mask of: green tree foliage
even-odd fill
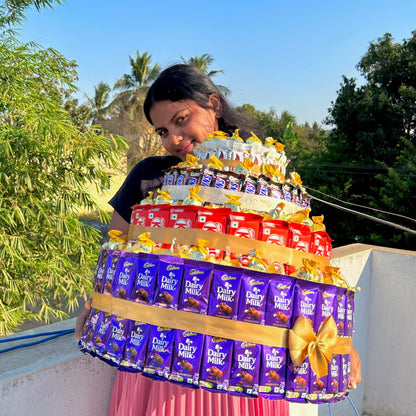
[[[119,159],[119,149],[125,149],[125,143],[117,137],[106,137],[88,129],[84,131],[74,124],[63,103],[63,97],[72,95],[76,78],[75,65],[53,49],[42,49],[32,44],[21,44],[12,35],[0,39],[0,335],[11,332],[26,318],[34,318],[48,322],[52,318],[61,318],[78,305],[77,297],[86,295],[90,288],[91,269],[96,259],[100,234],[95,229],[80,222],[77,215],[79,209],[99,210],[87,191],[88,184],[94,184],[99,188],[107,186],[109,179],[105,171],[106,166],[116,166]]]
[[[307,123],[304,125],[298,125],[294,116],[287,111],[283,111],[280,116],[273,107],[267,112],[255,109],[253,105],[249,104],[245,104],[236,108],[237,110],[247,117],[254,120],[258,126],[258,135],[262,137],[271,137],[281,142],[285,145],[285,150],[291,160],[289,168],[298,171],[303,176],[303,172],[309,169],[312,160],[316,158],[317,154],[321,152],[325,144],[326,131],[321,128],[314,122],[312,129]]]
[[[319,190],[346,201],[380,210],[393,212],[409,217],[415,217],[413,208],[416,204],[416,195],[414,191],[414,173],[416,161],[414,157],[416,110],[416,38],[414,32],[412,37],[396,44],[390,34],[386,34],[370,45],[368,50],[357,65],[365,80],[364,85],[358,86],[356,80],[344,77],[337,97],[330,107],[327,123],[333,127],[331,131],[315,171],[311,173],[308,183],[319,184]],[[416,241],[414,234],[404,232],[400,230],[349,214],[344,213],[316,204],[325,213],[329,230],[335,230],[335,244],[341,245],[353,242],[369,243],[404,248],[414,248]],[[389,216],[378,212],[379,217],[414,229],[414,222],[409,222],[402,218]]]
[[[219,73],[223,73],[223,70],[209,70],[209,68],[215,60],[213,56],[209,54],[205,53],[203,55],[199,56],[194,56],[190,58],[187,61],[182,55],[181,57],[182,61],[186,64],[188,64],[194,66],[199,69],[210,77],[211,77]]]
[[[129,145],[129,149],[127,153],[127,159],[128,169],[130,169],[139,161],[145,157],[165,153],[158,134],[156,135],[144,116],[143,107],[143,102],[148,89],[160,72],[160,64],[152,65],[152,56],[147,52],[141,53],[136,50],[136,58],[129,57],[131,70],[129,74],[125,74],[114,84],[114,90],[119,91],[108,107],[112,115],[111,120],[107,121],[102,121],[102,125],[114,133],[120,134],[125,137]]]
[[[111,109],[111,106],[109,102],[110,98],[111,88],[107,83],[103,82],[99,82],[94,88],[94,96],[95,97],[91,98],[86,95],[89,104],[92,110],[92,121],[94,124],[99,123],[107,116]]]
[[[160,64],[151,65],[152,57],[147,51],[142,54],[137,50],[135,59],[129,56],[131,70],[130,74],[124,74],[120,79],[116,81],[113,88],[120,91],[114,100],[114,104],[118,106],[120,111],[126,110],[130,111],[130,117],[133,119],[137,112],[141,110],[142,104],[146,93],[151,84],[156,78],[160,72]]]
[[[93,109],[89,104],[79,104],[79,100],[74,98],[70,98],[64,101],[64,108],[70,116],[73,123],[77,126],[83,131],[87,130],[94,116]]]

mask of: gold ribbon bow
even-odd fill
[[[289,351],[292,362],[296,365],[301,364],[308,356],[312,370],[316,373],[319,378],[328,375],[328,366],[332,358],[333,351],[337,341],[337,326],[332,316],[327,317],[321,325],[316,335],[310,320],[303,316],[298,316],[292,330],[289,333]]]

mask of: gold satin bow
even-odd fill
[[[328,375],[328,366],[332,358],[333,351],[337,341],[337,326],[332,316],[328,316],[321,325],[316,335],[310,320],[303,316],[298,316],[292,330],[289,333],[289,351],[292,362],[296,365],[301,364],[308,355],[312,370],[316,373],[319,378]]]

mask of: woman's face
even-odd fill
[[[152,107],[149,112],[156,133],[160,135],[163,145],[168,152],[182,160],[186,160],[186,154],[193,152],[194,147],[200,144],[207,138],[208,134],[218,130],[218,122],[220,102],[216,95],[211,95],[207,104],[208,108],[202,107],[192,100],[182,100],[174,102],[167,100],[156,102]]]

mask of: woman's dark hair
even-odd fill
[[[246,138],[250,136],[255,124],[236,111],[228,102],[224,96],[214,84],[209,77],[197,68],[191,65],[183,64],[178,64],[169,67],[162,71],[149,89],[144,102],[144,112],[148,121],[153,124],[149,114],[150,110],[155,103],[160,101],[167,100],[174,102],[186,99],[192,100],[202,107],[208,108],[207,104],[210,97],[213,93],[217,95],[221,103],[221,116],[218,120],[219,130],[223,131],[230,135],[238,128],[241,137]]]

